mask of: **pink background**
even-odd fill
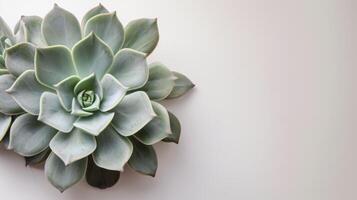
[[[24,167],[24,161],[13,153],[0,150],[0,191],[2,199],[15,199],[40,200],[57,199],[70,200],[75,199],[96,200],[107,199],[148,200],[169,199],[173,200],[196,199],[213,200],[217,199],[234,200],[357,200],[357,114],[357,86],[357,1],[353,0],[143,0],[102,0],[103,4],[111,10],[117,10],[119,17],[124,24],[133,19],[144,17],[158,17],[161,36],[159,45],[149,61],[162,61],[173,69],[186,74],[196,83],[197,88],[181,99],[165,103],[181,120],[183,127],[182,137],[179,145],[160,144],[156,146],[159,158],[159,168],[155,179],[135,173],[127,167],[116,187],[102,191],[91,188],[84,181],[61,194],[48,183],[42,170]],[[44,15],[52,8],[54,1],[44,0],[40,1],[0,0],[0,15],[13,26],[21,15]],[[80,17],[90,8],[96,5],[98,1],[58,0],[58,4]]]

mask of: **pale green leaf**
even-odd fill
[[[45,39],[48,45],[64,45],[70,48],[72,48],[74,44],[81,40],[81,31],[79,23],[75,16],[71,13],[55,4],[54,8],[46,15],[43,21],[42,26],[42,32]]]
[[[156,102],[152,102],[152,105],[154,110],[157,115],[153,120],[148,123],[145,127],[138,132],[135,136],[139,141],[146,145],[152,145],[160,141],[170,135],[171,133],[170,121],[168,112],[165,107]]]
[[[134,134],[137,132],[153,119],[156,115],[152,107],[149,99],[147,95],[143,92],[138,91],[125,96],[119,104],[114,110],[115,114],[116,113],[112,122],[112,126],[116,129],[117,132],[124,136],[129,136]]]
[[[69,132],[73,129],[73,124],[77,119],[78,117],[72,115],[65,110],[62,106],[58,98],[55,94],[48,92],[44,92],[41,97],[40,102],[40,110],[39,114],[38,119],[39,120],[48,125],[53,127],[62,132],[68,133]]]
[[[99,5],[89,10],[84,16],[82,20],[81,25],[81,26],[83,30],[85,26],[88,20],[89,20],[95,16],[101,14],[110,12],[101,4],[99,4]]]
[[[7,89],[9,89],[15,81],[15,77],[9,74],[5,74],[0,76],[0,113],[2,113],[10,115],[14,115],[22,113],[23,111],[21,108],[13,98],[9,93],[8,95]]]
[[[174,80],[175,78],[172,73],[167,67],[160,63],[154,63],[149,66],[149,79],[145,86],[141,90],[145,91],[152,100],[159,101],[164,99],[168,96],[169,96],[174,86]]]
[[[97,136],[109,125],[112,120],[114,116],[114,113],[111,112],[103,113],[99,111],[88,117],[82,117],[77,120],[74,124],[74,126],[92,135]]]
[[[32,70],[28,70],[20,75],[11,87],[11,88],[7,90],[7,91],[24,110],[29,113],[33,115],[38,115],[39,113],[40,98],[43,92],[47,91],[51,91],[50,89],[44,86],[38,82],[35,76],[35,72]]]
[[[39,81],[46,86],[54,88],[56,84],[68,77],[77,74],[72,58],[70,49],[64,46],[52,46],[50,47],[42,48],[38,48],[35,55],[35,66],[36,76]]]
[[[116,12],[112,13],[108,13],[100,14],[96,16],[91,18],[86,24],[85,29],[85,35],[87,35],[93,32],[94,33],[100,38],[108,45],[109,45],[114,53],[115,53],[122,47],[124,40],[124,31],[123,27],[116,14]]]
[[[159,40],[159,34],[158,30],[157,19],[136,19],[138,20],[131,21],[125,28],[125,41],[123,47],[125,48],[129,48],[137,50],[144,53],[149,54],[154,50]]]
[[[119,80],[123,85],[127,87],[131,90],[139,88],[143,86],[147,82],[149,75],[149,69],[147,63],[145,54],[142,53],[135,50],[129,49],[122,49],[115,55],[114,59],[113,64],[109,72],[111,74]]]
[[[64,133],[60,132],[51,140],[50,145],[51,150],[63,161],[65,165],[67,165],[86,157],[92,153],[96,149],[97,145],[96,141],[94,137],[78,129],[74,129],[69,133]]]
[[[174,81],[174,87],[170,94],[167,98],[169,99],[173,98],[177,98],[183,95],[195,86],[186,76],[182,74],[177,72],[173,72],[173,74],[176,78]]]
[[[1,142],[3,138],[4,138],[10,127],[12,118],[10,118],[12,117],[1,113],[0,114],[0,142]]]
[[[93,155],[93,159],[96,165],[100,167],[105,169],[119,171],[123,171],[123,168],[129,159],[131,155],[133,150],[133,146],[129,139],[120,135],[110,126],[104,131],[104,132],[97,137],[97,142],[98,146],[96,150],[94,151]]]
[[[93,115],[93,113],[92,112],[88,112],[83,110],[82,109],[76,98],[73,98],[72,103],[72,105],[71,114],[79,117],[84,117]]]
[[[74,88],[76,85],[80,80],[81,79],[77,76],[71,76],[63,80],[57,84],[55,86],[57,94],[62,105],[67,111],[71,111],[72,105],[72,100],[75,96],[74,92]]]
[[[103,92],[103,99],[101,102],[100,109],[102,112],[106,112],[113,109],[113,108],[117,106],[124,97],[126,93],[127,90],[116,78],[109,74],[106,74],[103,78],[101,84],[102,84]]]
[[[100,39],[96,35],[92,33],[76,44],[73,48],[73,56],[76,67],[77,67],[78,75],[82,78],[86,77],[94,73],[99,80],[104,76],[111,66],[113,61],[113,53],[109,47]]]
[[[133,145],[133,152],[128,162],[129,166],[135,170],[136,171],[145,175],[149,175],[153,177],[155,176],[158,165],[158,162],[156,154],[154,149],[153,146],[149,145],[145,145],[133,138],[131,141]]]
[[[15,40],[15,38],[11,30],[4,20],[2,19],[4,18],[0,17],[0,38],[4,36],[10,39],[12,43],[13,43],[17,42]]]
[[[37,120],[35,116],[28,114],[23,114],[15,119],[10,131],[10,140],[9,147],[17,153],[22,156],[33,156],[45,150],[49,146],[50,141],[57,132],[58,131],[48,126]]]
[[[15,28],[15,33],[17,40],[17,42],[29,42],[37,46],[41,47],[46,46],[46,42],[43,37],[41,32],[42,18],[37,16],[22,16]]]
[[[47,177],[51,184],[56,187],[59,191],[63,192],[64,191],[81,180],[84,176],[86,171],[87,165],[87,158],[77,161],[66,166],[62,160],[53,153],[51,153],[49,157],[47,159],[45,165],[45,173]]]
[[[20,76],[21,74],[27,70],[33,70],[34,68],[34,64],[35,46],[29,43],[20,43],[6,50],[4,56],[5,54],[5,64],[8,69],[12,74],[16,76]]]

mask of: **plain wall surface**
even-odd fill
[[[155,178],[140,175],[126,167],[118,184],[108,190],[100,190],[90,187],[83,181],[61,194],[46,179],[42,169],[25,167],[23,159],[11,152],[0,150],[0,187],[1,199],[47,200],[51,199],[74,200],[122,199],[129,200],[173,200],[196,199],[214,200],[218,199],[231,200],[357,200],[357,114],[356,76],[357,72],[357,1],[352,0],[112,0],[102,0],[103,4],[111,11],[117,10],[118,16],[124,25],[135,18],[158,17],[161,38],[159,45],[148,61],[161,61],[172,69],[186,74],[198,87],[182,98],[165,103],[171,111],[177,115],[183,126],[180,145],[162,143],[156,146],[159,162],[159,167]],[[0,0],[0,15],[13,27],[21,15],[36,15],[43,16],[52,9],[54,1],[44,0],[40,1]],[[81,18],[86,11],[96,5],[100,1],[58,0],[58,4]]]

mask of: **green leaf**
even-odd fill
[[[17,40],[17,42],[29,42],[37,46],[41,47],[46,46],[46,42],[43,37],[41,32],[42,18],[37,16],[22,16],[15,28],[15,32]]]
[[[17,153],[22,156],[33,156],[45,150],[49,146],[50,141],[57,132],[58,131],[38,121],[36,117],[29,114],[24,114],[16,118],[10,130],[10,140],[9,147]]]
[[[39,107],[40,98],[43,92],[47,91],[51,91],[50,89],[44,86],[38,82],[35,76],[35,72],[32,70],[28,70],[20,75],[17,79],[13,84],[10,89],[7,90],[8,94],[10,94],[21,107],[27,112],[33,115],[38,115],[39,113]]]
[[[167,97],[168,99],[177,98],[184,95],[187,92],[195,86],[186,76],[182,74],[177,72],[173,72],[173,74],[176,78],[174,81],[174,87],[169,96]]]
[[[52,88],[58,83],[68,77],[77,74],[72,58],[70,49],[64,46],[53,46],[49,47],[43,48],[38,48],[35,55],[35,66],[36,76],[39,81],[40,82],[45,85]]]
[[[43,163],[48,157],[51,152],[52,151],[48,148],[38,154],[33,156],[27,157],[25,157],[25,165],[28,166],[32,166]]]
[[[74,89],[75,96],[76,95],[77,95],[84,90],[91,90],[95,92],[102,100],[103,96],[103,89],[99,81],[95,75],[96,74],[92,74],[87,77],[83,78],[82,80],[78,82]]]
[[[117,132],[124,136],[129,136],[134,134],[137,132],[153,119],[156,115],[152,107],[149,99],[147,95],[143,92],[135,92],[126,96],[125,96],[118,106],[114,109],[115,113],[116,113],[112,122],[112,126],[114,127]]]
[[[135,50],[129,49],[122,49],[115,55],[113,64],[109,72],[111,74],[119,80],[123,85],[127,87],[131,90],[139,88],[145,85],[148,79],[149,73],[148,64],[147,66],[146,58],[145,54],[142,53]]]
[[[14,115],[22,113],[23,111],[13,98],[13,97],[8,94],[6,90],[11,87],[11,86],[15,81],[15,77],[9,74],[5,74],[0,76],[0,112],[6,114],[10,115]]]
[[[74,88],[76,85],[80,80],[81,79],[77,76],[71,76],[67,78],[55,85],[56,91],[62,106],[63,106],[63,108],[70,112],[72,107],[72,100],[75,96],[74,92]]]
[[[135,170],[136,171],[145,175],[148,175],[154,177],[158,166],[158,162],[156,154],[154,148],[150,145],[148,146],[141,143],[135,139],[133,138],[131,141],[133,145],[134,149],[132,154],[128,162],[129,166]]]
[[[106,112],[108,113],[103,113],[98,111],[92,115],[87,117],[82,117],[77,120],[74,124],[74,126],[92,135],[97,136],[109,125],[112,120],[114,116],[114,113],[110,112],[112,113]]]
[[[92,153],[96,149],[97,145],[96,141],[94,137],[78,129],[74,129],[69,133],[64,133],[60,132],[51,140],[50,145],[51,150],[63,161],[66,166],[76,161],[86,157]]]
[[[8,70],[6,69],[0,69],[0,76],[5,74],[9,74]]]
[[[131,155],[133,150],[133,146],[129,139],[120,135],[110,126],[104,131],[104,132],[97,137],[97,142],[98,146],[96,150],[94,151],[93,155],[93,159],[96,165],[100,167],[105,169],[119,171],[123,171],[123,168],[129,159]]]
[[[40,102],[40,110],[38,118],[38,120],[62,132],[66,133],[70,132],[73,128],[73,124],[77,119],[78,117],[72,115],[65,110],[62,106],[58,98],[55,94],[48,92],[44,92],[41,97]]]
[[[85,107],[81,108],[85,111],[90,112],[94,112],[99,110],[100,108],[100,102],[101,104],[100,97],[97,95],[95,95],[95,101],[92,103],[93,104],[87,107]]]
[[[11,123],[11,116],[10,116],[0,113],[0,142],[1,142],[3,138],[4,138],[10,127]]]
[[[46,161],[45,166],[45,173],[48,179],[52,185],[56,187],[59,191],[63,192],[64,191],[81,180],[84,176],[86,171],[87,165],[87,158],[77,161],[66,166],[60,158],[58,157],[53,153],[52,152]]]
[[[142,129],[136,134],[134,136],[141,142],[146,145],[152,145],[160,141],[170,135],[171,133],[170,121],[168,112],[165,107],[161,105],[158,103],[152,101],[152,105],[154,110],[157,115],[157,116]]]
[[[73,48],[73,57],[78,71],[78,75],[82,78],[86,77],[94,73],[99,80],[104,76],[111,66],[113,61],[113,53],[109,47],[100,39],[96,35],[92,33],[76,44]]]
[[[159,34],[158,30],[157,19],[139,19],[137,20],[131,21],[125,28],[125,41],[123,47],[125,48],[129,48],[137,50],[144,53],[149,54],[154,50],[159,40]]]
[[[88,20],[89,20],[95,16],[96,16],[103,13],[108,13],[109,11],[101,4],[99,4],[99,5],[93,8],[86,13],[83,18],[81,24],[82,29],[84,29],[85,26]]]
[[[1,53],[2,53],[0,50],[0,69],[3,70],[4,69],[5,70],[6,69],[5,65],[5,61]]]
[[[108,13],[100,14],[96,16],[91,18],[86,24],[85,29],[85,35],[87,35],[93,32],[107,44],[111,47],[112,51],[115,53],[122,47],[124,40],[124,31],[123,27],[121,23],[118,19],[115,11],[114,13]]]
[[[102,82],[101,82],[103,90],[103,99],[101,102],[100,109],[102,112],[106,112],[113,109],[113,108],[117,106],[124,97],[126,93],[127,89],[127,88],[122,85],[116,78],[109,74],[106,74],[103,78]]]
[[[181,126],[179,121],[175,115],[173,113],[169,112],[170,123],[171,131],[172,134],[171,134],[162,141],[167,142],[173,142],[177,144],[178,144],[180,138],[181,130]]]
[[[75,16],[71,13],[67,11],[55,4],[54,8],[46,15],[43,21],[42,26],[42,32],[45,39],[49,45],[64,45],[70,48],[81,39],[81,31],[79,23]]]
[[[71,114],[79,117],[84,117],[93,115],[93,113],[91,112],[87,112],[83,110],[82,109],[78,102],[76,98],[73,98],[72,103],[72,107]]]
[[[8,69],[12,74],[16,76],[20,76],[24,71],[29,70],[33,70],[34,68],[34,64],[35,46],[29,43],[20,43],[6,50],[4,56],[5,54],[5,64]]]
[[[89,157],[88,162],[88,167],[86,173],[86,179],[88,184],[92,186],[97,188],[102,189],[108,188],[112,186],[118,181],[120,176],[120,172],[118,171],[109,170],[101,168],[96,165],[91,157]]]
[[[13,34],[11,30],[4,20],[0,17],[0,38],[4,36],[10,39],[12,43],[15,43],[16,42]]]
[[[173,89],[174,85],[174,78],[175,78],[172,73],[167,67],[160,63],[154,63],[149,66],[149,79],[145,86],[144,86],[142,90],[145,91],[152,100],[159,101],[165,99],[170,94]]]

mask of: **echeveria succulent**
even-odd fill
[[[61,192],[76,183],[84,176],[90,185],[100,188],[110,187],[118,181],[121,172],[127,163],[136,171],[154,177],[157,167],[157,160],[155,151],[152,145],[161,141],[178,143],[181,129],[178,119],[162,105],[157,102],[169,98],[176,98],[181,96],[194,86],[187,77],[179,73],[170,71],[166,66],[160,63],[147,64],[146,58],[155,48],[159,39],[157,19],[141,19],[132,21],[124,29],[115,12],[110,13],[101,4],[87,12],[80,24],[73,14],[56,5],[43,19],[36,16],[22,17],[15,28],[15,37],[1,19],[0,28],[1,43],[0,50],[4,51],[4,56],[0,57],[0,98],[0,136],[4,136],[10,126],[9,148],[26,158],[26,164],[36,164],[45,161],[45,172],[48,179]],[[12,125],[10,115],[17,116]]]

